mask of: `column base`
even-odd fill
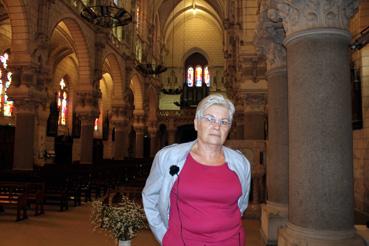
[[[278,239],[278,233],[279,229],[287,224],[288,218],[288,204],[279,204],[268,202],[266,204],[262,204],[261,207],[261,235],[266,246],[267,245],[277,245]]]
[[[283,228],[279,231],[278,240],[278,246],[293,246],[297,245],[312,246],[365,246],[365,242],[363,240],[360,236],[356,234],[354,229],[346,231],[330,231],[314,230],[301,227],[288,223],[287,227]]]

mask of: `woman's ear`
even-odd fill
[[[194,126],[196,132],[197,130],[197,119],[195,117],[194,122]]]

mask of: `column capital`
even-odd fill
[[[158,131],[157,122],[156,120],[152,120],[148,122],[147,121],[147,125],[148,133],[151,135],[149,136],[156,135],[157,131]]]
[[[18,64],[10,63],[8,67],[11,72],[12,70],[12,86],[19,87],[17,86],[23,85],[30,86],[34,86],[37,84],[36,77],[37,71],[36,73],[37,67],[35,64],[31,63],[25,64]]]
[[[143,129],[145,125],[144,122],[144,111],[142,110],[135,110],[133,113],[133,126],[137,132],[136,128],[137,129]]]
[[[278,21],[274,22],[268,16],[268,6],[265,4],[261,4],[261,9],[257,23],[256,34],[254,39],[254,43],[257,49],[258,55],[262,55],[266,57],[267,67],[268,72],[273,69],[282,67],[286,67],[286,50],[283,45],[283,41],[285,38],[285,33],[282,22]]]
[[[123,129],[127,126],[128,122],[127,115],[127,111],[124,105],[112,105],[112,109],[111,120],[113,126],[118,129]]]
[[[45,101],[47,96],[45,92],[37,90],[37,89],[32,86],[27,86],[24,84],[22,84],[18,86],[17,87],[12,85],[7,91],[9,98],[10,99],[14,101],[14,104],[16,113],[30,113],[34,114],[35,112],[36,107],[41,103]]]
[[[93,120],[99,116],[98,100],[99,96],[99,92],[91,89],[92,90],[83,90],[77,91],[76,95],[77,95],[76,105],[75,111],[82,121],[84,120],[88,120],[93,119]]]
[[[268,15],[274,20],[278,20],[282,19],[283,25],[286,32],[287,36],[296,32],[318,28],[337,28],[346,30],[348,27],[348,23],[358,6],[358,0],[338,0],[334,1],[328,0],[308,0],[304,1],[298,0],[273,0],[274,9],[270,9]]]

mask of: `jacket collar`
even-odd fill
[[[176,159],[177,159],[177,163],[182,167],[185,161],[193,146],[197,141],[197,138],[196,140],[186,143],[183,144],[177,153],[178,155]]]

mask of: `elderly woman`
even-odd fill
[[[233,246],[244,245],[244,231],[241,220],[242,215],[248,204],[250,185],[250,165],[247,159],[239,152],[223,146],[230,129],[235,108],[231,101],[218,94],[212,94],[201,101],[197,107],[194,125],[198,138],[192,142],[168,146],[159,151],[156,155],[148,178],[142,194],[145,212],[151,229],[157,240],[164,246]]]

